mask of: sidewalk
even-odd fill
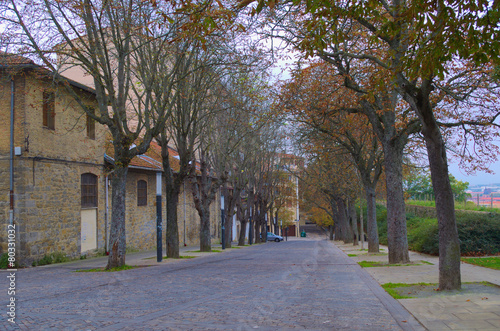
[[[461,262],[461,268],[463,291],[450,293],[436,291],[416,293],[411,292],[416,298],[398,300],[405,308],[429,330],[500,330],[500,271],[476,266]],[[438,257],[418,253],[410,251],[410,260],[418,265],[405,266],[375,267],[364,268],[379,284],[392,283],[403,283],[407,284],[424,283],[438,284]],[[333,243],[351,257],[355,262],[366,261],[388,262],[387,247],[381,245],[379,254],[367,254],[367,242],[364,246],[365,250],[361,251],[361,245],[355,246],[336,241]],[[488,282],[497,286],[474,285],[465,284],[468,282]]]
[[[179,259],[169,259],[165,258],[166,254],[164,249],[162,260],[161,262],[157,262],[157,253],[155,249],[150,251],[132,252],[126,254],[126,264],[132,266],[155,266],[170,263],[174,263],[179,261]],[[108,256],[103,256],[99,257],[92,257],[88,259],[71,261],[63,263],[35,267],[38,268],[50,268],[55,267],[74,270],[81,269],[91,269],[105,267],[108,260]],[[207,256],[220,253],[243,248],[237,246],[236,241],[231,248],[222,249],[220,244],[212,244],[212,249],[215,252],[199,252],[199,246],[179,246],[179,255],[186,258],[203,256]]]

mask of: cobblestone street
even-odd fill
[[[17,274],[17,325],[6,322],[6,313],[2,312],[0,330],[27,329],[46,330],[50,329],[69,330],[147,330],[151,329],[192,330],[306,329],[341,330],[404,330],[423,329],[406,310],[379,287],[376,281],[323,236],[308,234],[308,238],[292,238],[286,242],[261,244],[191,259],[183,259],[159,265],[109,273],[77,273],[73,271],[89,264],[73,263],[19,270]],[[5,283],[2,279],[0,298],[5,311],[7,299]]]

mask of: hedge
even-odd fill
[[[476,212],[456,211],[457,227],[459,235],[461,252],[462,256],[472,256],[495,255],[500,253],[500,215],[496,213],[482,213]],[[407,214],[407,232],[409,249],[420,252],[434,255],[438,255],[438,226],[436,218],[423,218],[417,217],[411,214]],[[379,233],[379,240],[381,244],[387,245],[387,212],[385,207],[381,206],[377,206],[377,221]]]

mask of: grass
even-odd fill
[[[426,264],[429,264],[429,262],[421,261],[422,263],[418,263],[398,264],[388,264],[384,262],[376,261],[362,261],[357,263],[363,268],[374,267],[384,267],[403,266],[418,266],[423,264],[424,263]],[[433,264],[431,263],[430,263],[431,265]]]
[[[179,259],[189,259],[196,258],[196,256],[191,256],[186,255],[182,256],[179,256],[178,260]],[[155,256],[153,257],[145,258],[146,260],[149,259],[156,259],[157,257]],[[170,259],[169,257],[165,256],[164,255],[163,259]]]
[[[140,267],[138,266],[134,266],[124,265],[122,266],[113,268],[106,270],[105,267],[89,269],[81,269],[74,271],[77,272],[114,272],[118,271],[134,269]]]
[[[354,254],[346,254],[350,257],[355,257],[358,255]]]
[[[404,299],[421,297],[417,295],[418,290],[423,290],[423,288],[415,288],[411,290],[414,292],[408,292],[408,290],[404,291],[403,289],[406,288],[419,286],[424,287],[432,287],[433,291],[441,292],[439,289],[439,284],[433,283],[415,283],[411,284],[403,283],[388,283],[384,284],[380,284],[382,288],[395,299]],[[500,287],[496,285],[488,282],[482,281],[484,282],[462,282],[462,285],[481,285],[491,287]],[[413,296],[409,296],[400,294],[401,293],[414,294]],[[458,291],[460,292],[464,291],[464,288]]]
[[[69,259],[64,253],[60,252],[55,252],[48,254],[44,255],[41,259],[33,261],[32,266],[40,266],[58,263],[61,263],[70,261],[70,257]]]
[[[186,252],[199,253],[205,253],[222,252],[222,250],[212,249],[211,251],[207,252],[202,252],[199,250],[192,251],[188,251]]]
[[[474,258],[460,258],[463,262],[479,266],[493,269],[500,270],[500,256],[496,256],[494,257]]]
[[[456,202],[455,205],[455,210],[467,210],[476,211],[489,212],[500,213],[500,209],[498,208],[493,208],[482,206],[477,206],[476,204],[469,202],[468,202],[465,206],[463,202]],[[411,200],[407,200],[406,199],[405,204],[410,205],[422,206],[427,207],[435,207],[435,201],[429,201]]]
[[[413,297],[409,296],[400,295],[397,289],[400,288],[416,286],[420,285],[421,286],[437,286],[437,284],[423,283],[410,284],[402,283],[388,283],[380,285],[383,289],[395,299],[406,299],[411,298]]]

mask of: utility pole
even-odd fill
[[[156,176],[156,192],[157,226],[157,262],[162,262],[162,173],[157,171]]]
[[[221,230],[222,249],[224,250],[225,248],[225,218],[224,211],[225,213],[224,206],[224,197],[225,196],[221,195]]]
[[[249,207],[249,245],[252,245],[253,239],[253,232],[252,215],[252,207]]]

